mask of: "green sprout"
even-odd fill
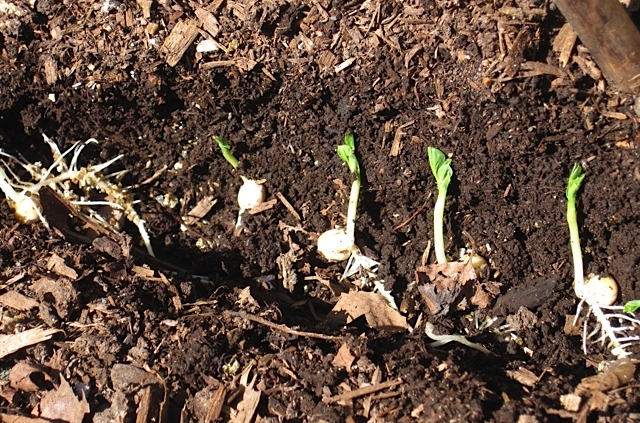
[[[451,165],[451,159],[446,158],[443,152],[434,147],[428,147],[428,156],[431,169],[436,179],[438,194],[434,209],[434,248],[438,264],[447,264],[447,259],[445,249],[443,229],[444,225],[444,215],[446,194],[453,172]]]
[[[241,175],[240,177],[244,183],[239,189],[237,198],[240,209],[239,210],[236,228],[240,227],[242,223],[242,215],[245,211],[253,209],[265,201],[265,195],[264,180],[260,181],[249,179]],[[229,143],[219,136],[214,136],[215,140],[218,144],[224,157],[234,169],[237,169],[239,162],[231,152],[231,147]]]
[[[231,152],[231,147],[229,143],[222,138],[218,136],[214,136],[214,138],[220,148],[222,153],[224,157],[234,169],[237,169],[239,162]]]
[[[343,145],[338,146],[337,151],[338,156],[347,164],[351,172],[355,175],[355,179],[352,183],[350,193],[346,226],[346,233],[355,241],[355,225],[357,214],[357,210],[361,185],[361,176],[359,163],[355,155],[355,142],[353,134],[349,134],[345,136]]]
[[[585,177],[582,167],[575,163],[570,174],[566,190],[567,206],[567,222],[569,227],[570,239],[570,244],[574,265],[574,280],[576,292],[579,298],[583,298],[585,282],[584,283],[583,263],[580,242],[576,208],[576,199],[577,193]]]
[[[627,302],[624,306],[623,311],[625,313],[633,313],[640,309],[640,300],[632,300]]]
[[[318,251],[326,258],[333,261],[339,261],[346,260],[359,251],[355,243],[355,226],[359,196],[361,187],[361,178],[360,167],[355,154],[355,142],[353,134],[349,134],[344,137],[344,144],[337,146],[337,155],[347,164],[351,172],[355,174],[355,178],[351,186],[347,216],[346,229],[331,229],[321,234],[318,240]]]
[[[331,261],[339,261],[348,260],[341,281],[358,273],[362,274],[361,281],[363,286],[371,286],[385,298],[391,307],[397,310],[394,299],[389,290],[384,287],[384,281],[377,277],[378,262],[362,254],[355,242],[355,228],[358,204],[361,186],[361,175],[360,166],[355,153],[355,140],[353,134],[349,134],[344,137],[343,144],[337,147],[337,154],[348,166],[350,170],[355,176],[351,186],[347,215],[346,229],[336,228],[325,231],[318,237],[317,244],[318,252],[327,259]]]
[[[640,321],[629,316],[611,311],[623,308],[624,313],[628,313],[640,308],[640,301],[629,301],[624,308],[614,305],[618,295],[618,286],[613,277],[590,274],[585,279],[576,210],[576,197],[585,177],[582,167],[575,163],[570,174],[566,190],[567,206],[567,222],[569,227],[570,243],[574,265],[574,290],[579,302],[574,320],[574,325],[576,324],[582,304],[586,303],[589,309],[588,315],[592,314],[598,322],[599,329],[588,335],[586,323],[583,332],[583,350],[586,355],[588,339],[597,333],[601,333],[599,341],[607,340],[612,353],[620,358],[628,356],[629,352],[625,349],[631,345],[638,342],[640,338],[631,334]],[[616,323],[612,326],[612,321]]]

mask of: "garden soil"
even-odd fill
[[[640,400],[632,361],[623,362],[629,374],[576,391],[583,378],[598,374],[598,364],[615,359],[607,345],[591,338],[584,354],[580,327],[571,327],[578,303],[572,287],[573,271],[566,220],[565,184],[574,162],[584,166],[586,177],[577,205],[586,273],[611,274],[619,283],[618,305],[640,297],[640,169],[638,127],[633,98],[610,87],[554,6],[549,1],[422,1],[342,0],[86,1],[0,1],[0,146],[5,154],[46,169],[55,161],[43,133],[64,152],[93,137],[77,157],[77,166],[85,170],[122,156],[99,175],[75,176],[89,185],[84,191],[74,184],[39,189],[43,222],[19,223],[7,201],[0,201],[0,281],[4,336],[41,328],[60,330],[5,354],[0,364],[2,422],[21,416],[59,421],[270,422],[451,422],[636,421]],[[433,262],[433,208],[437,191],[425,151],[434,145],[452,159],[453,176],[445,208],[445,244],[452,261],[471,248],[489,262],[481,280],[485,302],[466,298],[439,315],[431,315],[417,286],[427,283],[415,269]],[[318,234],[344,224],[352,176],[335,151],[348,133],[354,133],[362,184],[355,239],[362,253],[380,263],[376,273],[340,280],[347,262],[329,263],[315,250]],[[237,228],[240,175],[263,181],[267,203],[245,215]],[[71,204],[80,198],[126,205],[128,217],[118,233],[97,223],[114,218],[102,207],[90,218],[86,207]],[[429,322],[434,334],[458,334],[489,350],[488,354],[455,341],[437,347],[425,330]],[[35,182],[20,163],[4,156],[6,178]],[[241,165],[235,171],[222,157],[214,136],[226,138]],[[375,279],[390,292],[400,312],[384,301],[363,280]],[[134,214],[145,222],[156,258],[146,252]],[[335,306],[341,298],[361,312],[345,312]],[[64,414],[51,414],[55,401],[66,406]],[[71,165],[73,151],[62,160]],[[632,360],[640,349],[630,346]]]

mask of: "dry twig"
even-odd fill
[[[282,332],[293,335],[303,337],[334,341],[343,339],[338,336],[334,336],[311,332],[299,331],[280,324],[276,324],[258,316],[244,312],[226,311],[223,313],[227,316],[240,318],[252,321]]]

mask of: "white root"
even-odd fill
[[[149,255],[154,256],[149,235],[146,229],[144,220],[140,218],[134,207],[135,202],[132,195],[124,188],[110,180],[113,176],[120,176],[122,171],[108,176],[103,175],[102,171],[124,156],[120,155],[100,165],[89,165],[85,167],[78,167],[78,159],[85,146],[92,143],[98,143],[94,138],[83,143],[77,142],[70,148],[62,153],[56,143],[43,134],[44,140],[51,149],[54,162],[48,169],[44,169],[40,164],[32,164],[0,151],[1,155],[17,163],[29,173],[36,183],[26,182],[21,181],[5,161],[1,161],[9,174],[0,165],[0,187],[14,211],[18,219],[24,222],[39,220],[48,228],[48,223],[42,214],[39,198],[39,190],[46,186],[51,188],[90,218],[111,230],[118,230],[107,223],[103,219],[97,218],[98,213],[87,207],[103,204],[122,210],[126,218],[136,225]],[[96,202],[87,200],[89,193],[95,190],[107,196],[108,201]],[[74,186],[87,193],[87,198],[79,197],[74,190]],[[65,159],[70,153],[72,157],[68,166]]]
[[[479,344],[470,341],[465,337],[461,335],[438,335],[433,332],[434,328],[433,323],[427,322],[425,326],[425,334],[430,338],[434,340],[434,342],[430,343],[430,347],[436,347],[444,345],[450,342],[457,342],[469,347],[477,350],[485,354],[490,354],[489,350]]]
[[[587,354],[587,346],[590,339],[599,334],[599,338],[595,342],[606,343],[616,357],[623,358],[631,354],[626,350],[629,346],[640,341],[640,336],[629,335],[632,331],[637,331],[640,326],[640,320],[627,315],[614,312],[618,310],[623,310],[623,306],[613,306],[618,296],[618,285],[612,277],[601,277],[597,275],[590,274],[581,285],[576,283],[575,292],[580,300],[577,309],[574,324],[576,324],[582,306],[585,302],[588,307],[587,314],[583,328],[583,352]],[[589,334],[587,327],[588,318],[592,313],[595,318],[596,326]],[[611,314],[608,310],[615,311]]]
[[[49,226],[40,211],[41,207],[37,193],[32,194],[28,187],[24,188],[12,181],[8,176],[2,167],[0,167],[0,189],[5,195],[10,206],[14,211],[16,218],[23,223],[28,223],[40,219],[47,228]]]

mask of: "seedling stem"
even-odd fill
[[[576,208],[576,199],[577,193],[585,177],[582,167],[578,164],[574,164],[569,179],[566,191],[567,205],[567,221],[569,229],[570,239],[570,244],[574,265],[574,276],[575,290],[578,297],[584,299],[584,285],[585,287],[583,268],[583,263],[580,242]]]
[[[349,134],[345,136],[343,145],[338,146],[337,151],[339,156],[348,166],[351,172],[355,174],[355,179],[352,183],[350,193],[347,216],[346,229],[346,233],[351,239],[355,241],[355,226],[357,215],[357,210],[361,185],[361,176],[359,164],[355,155],[355,142],[353,134]]]
[[[224,157],[233,168],[237,169],[239,162],[231,152],[231,147],[227,141],[218,136],[214,136],[215,140],[218,144]]]
[[[428,147],[428,155],[430,166],[436,180],[438,192],[438,196],[434,208],[434,248],[438,264],[447,264],[447,259],[445,249],[443,228],[444,226],[444,215],[446,194],[453,172],[451,165],[451,159],[447,159],[443,152],[434,147]]]

